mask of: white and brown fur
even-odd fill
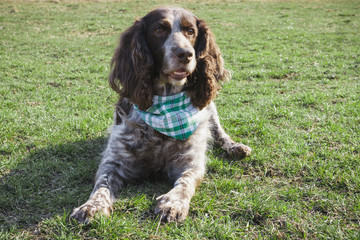
[[[231,78],[229,72],[223,68],[223,60],[219,49],[215,42],[212,34],[204,21],[200,20],[190,12],[181,8],[163,7],[152,11],[136,22],[121,35],[120,42],[112,60],[112,69],[109,79],[110,85],[120,96],[116,106],[114,122],[106,150],[96,175],[95,186],[87,202],[73,210],[71,217],[80,222],[88,222],[98,213],[108,215],[113,211],[112,205],[119,191],[129,182],[143,178],[155,173],[166,175],[174,184],[173,189],[157,198],[158,202],[155,211],[163,221],[181,221],[185,219],[188,213],[190,201],[195,194],[195,190],[202,180],[205,172],[206,150],[210,138],[228,153],[242,157],[248,156],[252,152],[250,148],[242,144],[234,142],[224,131],[220,124],[216,108],[213,100],[220,89],[219,81]],[[186,140],[178,140],[165,136],[151,128],[142,120],[134,109],[134,104],[145,110],[152,105],[152,99],[154,95],[172,95],[186,90],[191,97],[192,104],[202,110],[201,123],[193,134]]]

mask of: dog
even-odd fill
[[[250,147],[233,141],[221,127],[216,107],[213,101],[221,87],[220,83],[229,80],[231,76],[230,72],[224,68],[223,59],[212,33],[206,23],[187,10],[176,7],[164,7],[153,10],[137,21],[121,35],[119,44],[111,61],[110,85],[120,96],[115,108],[114,121],[107,145],[95,178],[95,185],[88,201],[79,207],[74,209],[70,217],[80,222],[87,223],[97,214],[109,215],[113,210],[112,206],[118,193],[126,184],[153,174],[168,177],[175,185],[169,192],[158,197],[155,212],[163,222],[184,221],[188,214],[190,202],[195,193],[196,188],[204,178],[206,157],[205,153],[210,139],[224,149],[227,153],[241,158],[249,156],[251,152]]]

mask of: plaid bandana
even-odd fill
[[[142,119],[150,126],[159,132],[166,135],[177,139],[184,140],[190,137],[199,125],[199,109],[195,107],[191,104],[191,98],[184,92],[175,95],[169,96],[159,96],[155,95],[153,99],[153,104],[150,108],[145,111],[140,110],[135,104],[135,108],[139,114]]]

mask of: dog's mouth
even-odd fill
[[[184,79],[189,75],[191,74],[187,71],[181,69],[170,73],[171,74],[168,74],[169,77],[175,80],[179,81]]]

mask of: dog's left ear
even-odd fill
[[[201,109],[208,105],[216,96],[218,91],[221,89],[219,81],[227,81],[232,77],[228,70],[224,69],[224,65],[220,50],[215,41],[215,38],[209,28],[203,20],[197,20],[197,26],[199,31],[195,47],[195,52],[197,60],[197,66],[194,72],[189,79],[189,85],[192,85],[187,90],[191,93],[191,97],[193,105]]]

